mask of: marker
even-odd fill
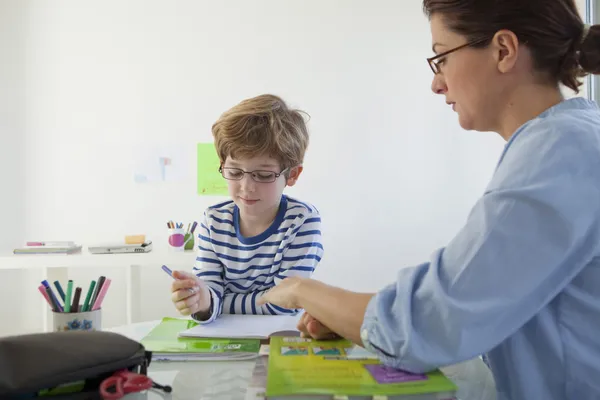
[[[50,287],[45,287],[45,290],[51,302],[52,311],[55,312],[59,312],[59,305],[53,294]]]
[[[72,280],[68,280],[66,298],[65,296],[64,303],[64,311],[67,313],[71,312],[71,300],[72,296],[73,282]]]
[[[40,283],[45,287],[46,291],[47,292],[52,303],[52,304],[56,304],[58,307],[57,311],[63,311],[63,309],[58,300],[54,294],[47,280],[44,280]]]
[[[65,302],[65,294],[61,286],[59,281],[58,280],[53,282],[63,302],[64,304]]]
[[[90,305],[92,305],[94,304],[103,285],[106,278],[105,276],[100,276],[98,280],[93,294],[90,301]]]
[[[53,306],[51,301],[49,297],[48,298],[48,293],[47,293],[45,288],[44,285],[40,285],[38,288],[38,289],[45,299],[52,309]]]
[[[107,291],[110,286],[111,281],[110,279],[106,279],[103,284],[101,290],[100,290],[96,300],[93,305],[91,309],[96,310],[100,309],[102,303]]]
[[[71,311],[74,312],[74,313],[79,311],[79,306],[80,298],[82,290],[81,287],[77,287],[75,291],[75,293],[73,297],[73,301],[71,307]]]
[[[165,265],[163,265],[162,268],[169,276],[173,277],[172,275],[172,271]]]
[[[92,280],[89,287],[88,292],[86,296],[85,301],[82,307],[82,312],[90,311],[90,303],[91,297],[93,293],[94,288],[96,284],[96,281]]]

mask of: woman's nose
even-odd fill
[[[432,79],[431,90],[436,94],[445,94],[447,91],[447,87],[443,78],[440,74],[435,74],[433,80]]]

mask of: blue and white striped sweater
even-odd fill
[[[210,289],[213,300],[213,310],[211,318],[203,323],[211,322],[222,313],[239,314],[291,314],[299,311],[286,309],[269,304],[257,307],[256,302],[264,292],[290,276],[310,277],[323,255],[320,226],[321,222],[320,216],[315,207],[283,195],[280,208],[272,225],[262,234],[252,237],[243,237],[239,230],[239,211],[232,200],[208,208],[205,212],[198,237],[198,252],[194,269],[197,276],[204,280]]]

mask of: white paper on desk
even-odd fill
[[[218,338],[255,339],[266,339],[275,333],[286,331],[291,331],[298,332],[296,327],[301,314],[292,316],[284,315],[247,315],[223,314],[212,323],[199,325],[183,331],[179,333],[179,337]]]
[[[364,348],[356,345],[350,349],[347,349],[346,352],[347,359],[376,359],[378,358],[376,354],[370,352]]]

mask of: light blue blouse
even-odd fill
[[[395,283],[383,289],[369,302],[361,332],[365,346],[378,354],[386,364],[411,371],[422,371],[460,362],[486,353],[498,389],[498,400],[571,400],[600,399],[600,111],[595,103],[582,98],[573,98],[562,102],[520,127],[507,143],[490,184],[473,208],[464,226],[446,247],[435,252],[430,261],[414,267],[400,269]]]

